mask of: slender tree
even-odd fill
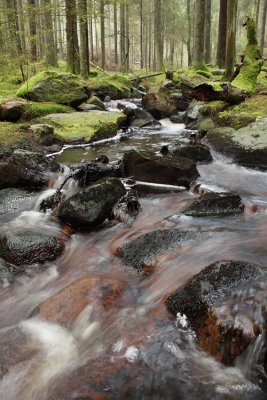
[[[267,4],[267,0],[264,0],[263,5],[262,15],[261,28],[260,46],[261,51],[262,55],[264,51],[265,38],[266,24]]]
[[[217,59],[216,61],[220,69],[221,68],[225,68],[226,64],[226,47],[227,25],[227,1],[225,0],[220,0],[219,24],[218,34],[217,51]]]
[[[210,0],[205,0],[205,36],[204,40],[205,44],[205,56],[204,58],[206,63],[209,64],[211,61],[211,32],[212,18],[211,11],[212,1]]]
[[[66,18],[66,27],[67,49],[67,65],[69,71],[75,74],[79,74],[80,72],[79,44],[78,44],[77,21],[77,17],[76,0],[65,0]]]
[[[30,47],[31,61],[35,62],[36,60],[37,62],[37,36],[36,17],[36,4],[35,0],[28,0],[28,12],[29,20],[30,40]]]
[[[191,47],[192,33],[192,28],[191,9],[191,0],[187,0],[187,19],[188,23],[187,40],[187,44],[188,62],[188,66],[191,66],[192,64],[192,51]]]
[[[227,11],[227,30],[226,51],[226,77],[227,79],[231,79],[233,75],[235,62],[235,26],[236,8],[236,4],[237,0],[228,0]]]
[[[106,52],[105,33],[105,2],[104,0],[100,0],[100,21],[101,39],[101,66],[103,70],[105,69],[106,59]]]
[[[205,19],[205,0],[197,0],[196,3],[196,9],[195,38],[195,57],[194,64],[196,69],[205,69],[204,54],[204,41],[205,35],[204,37],[205,29],[204,31]]]
[[[81,75],[84,79],[88,79],[90,67],[89,62],[89,36],[88,38],[89,33],[87,13],[87,1],[85,0],[78,0],[78,11],[79,19],[80,41],[80,65]]]
[[[162,21],[162,0],[154,0],[154,68],[158,70],[162,69],[164,65],[163,62],[163,42]]]
[[[45,56],[46,64],[51,66],[55,66],[55,68],[58,64],[57,56],[57,52],[55,40],[53,23],[52,12],[52,5],[50,0],[41,0],[43,1],[42,5],[43,11],[43,19],[45,38]]]

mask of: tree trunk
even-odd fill
[[[43,19],[44,23],[45,39],[45,61],[47,65],[54,66],[56,67],[58,64],[56,47],[54,35],[53,21],[52,14],[52,5],[50,0],[43,0]]]
[[[67,49],[67,65],[68,69],[71,73],[78,74],[80,73],[79,50],[78,40],[77,25],[77,15],[76,4],[75,0],[65,0],[66,14],[66,27]]]
[[[113,4],[114,20],[114,61],[117,66],[118,63],[118,29],[117,12],[117,7],[116,0],[115,0]]]
[[[236,4],[236,0],[228,0],[227,13],[227,31],[226,52],[226,78],[230,80],[233,76],[235,61],[235,18]]]
[[[143,0],[140,0],[140,64],[141,70],[144,66],[144,44],[143,42],[144,38],[143,31],[144,27],[143,22]]]
[[[263,54],[265,42],[265,38],[266,22],[267,4],[267,0],[264,0],[263,6],[262,17],[261,35],[260,44],[261,53]]]
[[[223,0],[220,0],[220,4],[219,23],[218,35],[217,50],[217,65],[221,68],[225,68],[226,64],[226,47],[227,25],[227,1]]]
[[[87,1],[85,0],[78,0],[78,10],[79,18],[80,40],[80,61],[81,75],[84,79],[88,79],[90,67],[89,62],[89,36],[88,38],[89,32],[88,26],[87,9]]]
[[[35,0],[28,0],[28,11],[29,21],[30,41],[30,45],[31,61],[36,63],[37,59],[37,43],[36,16],[36,4]]]
[[[205,35],[204,37],[205,15],[205,0],[197,0],[196,3],[196,10],[195,37],[195,58],[194,63],[195,69],[205,69],[204,54],[204,41]]]
[[[106,53],[105,34],[105,2],[104,0],[100,0],[100,22],[101,40],[101,66],[103,70],[105,69],[106,59]]]
[[[188,62],[188,66],[191,66],[192,64],[192,52],[191,48],[192,32],[192,28],[191,11],[191,0],[187,0],[187,14],[188,26],[187,43]]]
[[[255,0],[255,7],[256,23],[256,31],[258,31],[259,14],[260,8],[260,0]]]
[[[126,64],[125,53],[126,50],[125,45],[125,6],[122,2],[120,5],[120,61],[122,70],[125,71]]]
[[[155,66],[158,71],[164,67],[163,60],[163,47],[162,16],[162,1],[160,0],[154,0],[154,27],[155,49],[155,55],[154,53],[155,61]]]
[[[211,61],[211,26],[212,22],[211,7],[211,0],[205,0],[205,40],[204,38],[205,44],[205,55],[204,60],[205,58],[205,63],[209,64]]]
[[[127,73],[129,70],[129,66],[130,48],[130,44],[129,21],[129,5],[130,4],[126,3],[125,8],[125,53],[126,69]]]

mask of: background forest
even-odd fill
[[[224,68],[230,60],[226,60],[226,41],[232,40],[232,62],[238,62],[246,43],[246,31],[243,26],[247,16],[254,16],[258,40],[264,54],[267,0],[164,0],[137,0],[113,0],[1,0],[0,19],[0,66],[2,79],[14,82],[25,80],[43,67],[61,67],[87,78],[91,68],[97,66],[105,70],[120,70],[125,72],[143,69],[158,71],[164,69],[172,70],[194,64],[204,57],[206,63]],[[226,37],[227,15],[227,3],[228,5],[228,16],[232,21],[231,39]]]

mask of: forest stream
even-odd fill
[[[142,210],[131,223],[108,221],[94,231],[68,233],[53,214],[39,211],[40,202],[59,187],[69,172],[69,164],[91,161],[101,154],[108,156],[111,163],[121,158],[126,151],[133,149],[149,150],[163,157],[160,153],[162,146],[189,142],[191,132],[182,124],[174,124],[167,120],[161,120],[162,128],[134,129],[119,133],[115,139],[85,146],[70,146],[54,156],[63,169],[51,176],[49,187],[29,198],[22,211],[11,218],[1,214],[0,234],[18,232],[25,229],[62,235],[65,241],[65,251],[56,261],[26,268],[27,273],[16,277],[13,283],[4,282],[0,294],[0,391],[2,400],[100,400],[104,399],[159,400],[264,400],[267,395],[266,383],[258,362],[264,349],[264,329],[254,342],[236,359],[233,365],[224,365],[199,347],[195,334],[185,316],[178,314],[176,319],[166,310],[165,301],[168,296],[211,263],[221,260],[240,260],[266,267],[267,227],[267,173],[236,165],[229,159],[212,151],[213,163],[197,163],[200,176],[190,189],[173,191],[169,187],[169,193],[138,195]],[[203,240],[189,240],[157,257],[156,265],[151,273],[140,273],[123,263],[115,254],[118,247],[142,234],[161,228],[174,228],[207,235]],[[198,197],[200,191],[229,192],[239,194],[245,206],[244,213],[221,217],[192,217],[178,214],[193,199]],[[266,284],[261,282],[259,291],[245,282],[231,305],[222,309],[222,319],[226,320],[233,318],[249,330],[251,308],[261,324],[261,311],[267,307]],[[64,186],[65,197],[69,197],[78,191],[76,182],[71,178]],[[90,289],[86,301],[83,296],[84,286]],[[107,107],[116,110],[116,102],[111,102]],[[106,298],[101,305],[101,290],[105,292]],[[58,310],[65,316],[58,318]],[[65,302],[63,287],[67,290]]]

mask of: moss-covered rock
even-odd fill
[[[101,76],[94,77],[88,79],[88,85],[91,91],[92,95],[96,96],[102,100],[104,100],[106,96],[110,97],[112,99],[120,99],[129,97],[133,88],[133,83],[126,77],[121,74],[104,74]]]
[[[39,147],[39,141],[37,136],[33,133],[28,131],[28,127],[24,125],[20,124],[16,124],[9,122],[0,122],[0,160],[6,153],[10,153],[17,148],[21,148],[36,151]]]
[[[104,103],[96,96],[92,96],[87,102],[88,104],[95,105],[99,109],[103,111],[105,111],[106,108],[105,107]]]
[[[175,102],[171,97],[167,89],[160,87],[154,87],[144,96],[142,101],[144,109],[150,113],[154,118],[158,119],[169,117],[177,112],[178,109]]]
[[[243,64],[238,75],[232,82],[233,86],[242,90],[249,95],[255,91],[257,83],[257,79],[260,72],[263,64],[263,60],[261,58],[261,54],[256,37],[256,33],[255,24],[254,20],[248,17],[246,22],[247,36],[248,43],[245,50]]]
[[[40,102],[46,101],[56,103],[68,105],[75,107],[88,99],[90,94],[89,88],[86,82],[75,75],[64,73],[60,73],[53,71],[44,71],[32,77],[21,86],[17,93],[17,96],[33,101]]]
[[[263,170],[267,170],[267,118],[264,118],[250,124],[246,127],[236,130],[229,128],[217,128],[210,131],[207,136],[207,140],[216,150],[232,157],[236,163],[253,168],[258,168]]]
[[[116,134],[119,128],[126,119],[126,116],[122,113],[99,111],[92,111],[88,112],[78,112],[66,114],[51,114],[40,119],[40,122],[53,125],[55,133],[59,138],[66,142],[74,140],[79,140],[88,142],[111,137]]]
[[[210,117],[217,115],[218,113],[223,111],[229,107],[229,103],[219,100],[213,100],[215,101],[206,102],[208,103],[202,105],[199,110],[200,113],[205,116],[212,116]]]

